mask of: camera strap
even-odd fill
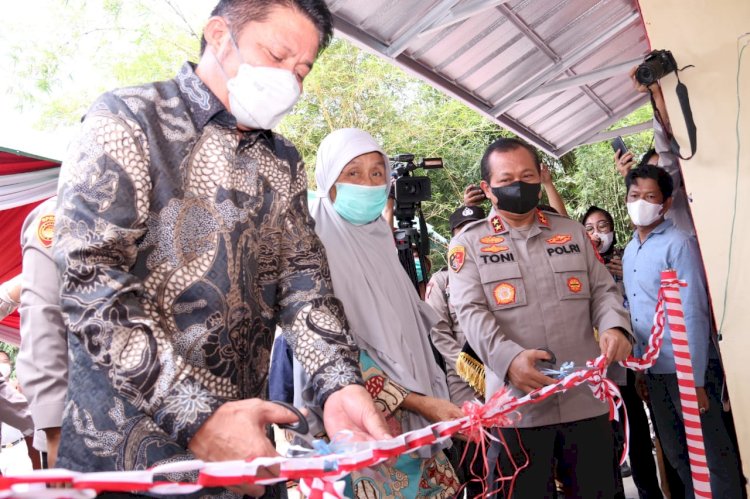
[[[686,86],[679,78],[679,70],[675,71],[678,82],[675,90],[685,122],[690,144],[691,154],[687,157],[682,157],[680,146],[673,134],[670,127],[665,125],[661,116],[657,114],[657,118],[665,131],[670,141],[670,148],[672,153],[684,160],[690,160],[695,154],[697,146],[697,129],[694,121],[689,99],[688,90]],[[651,94],[651,100],[653,108],[656,109],[652,94]]]

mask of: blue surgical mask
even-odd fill
[[[421,262],[419,258],[415,258],[414,260],[415,264],[417,279],[418,282],[422,282],[424,280],[424,276],[422,271]]]
[[[336,196],[333,206],[337,213],[346,220],[355,225],[363,225],[371,222],[379,217],[386,204],[388,191],[386,185],[376,186],[364,186],[355,184],[341,183],[336,183]]]

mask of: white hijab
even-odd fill
[[[368,224],[357,226],[343,219],[334,209],[329,193],[344,167],[355,157],[374,151],[383,154],[386,165],[390,162],[375,140],[366,131],[350,128],[334,131],[323,140],[318,150],[316,168],[317,198],[310,203],[310,212],[316,222],[315,229],[326,249],[335,295],[342,302],[355,340],[391,379],[408,390],[424,395],[445,399],[449,398],[445,376],[436,363],[429,342],[428,336],[436,317],[430,306],[420,300],[413,285],[399,262],[392,231],[382,216]],[[420,428],[430,423],[414,413],[406,413],[410,415],[404,423],[405,431]],[[390,179],[390,167],[386,166],[386,179]]]

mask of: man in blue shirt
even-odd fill
[[[673,182],[668,173],[656,166],[644,165],[631,170],[626,177],[628,212],[636,228],[633,238],[626,248],[623,259],[623,278],[630,310],[633,331],[637,341],[634,347],[636,355],[642,356],[647,347],[652,325],[660,283],[660,272],[666,269],[676,269],[678,277],[689,285],[680,289],[704,437],[712,491],[716,497],[742,497],[742,488],[737,455],[722,417],[721,393],[723,376],[717,352],[711,340],[712,326],[702,262],[696,239],[676,228],[672,221],[664,218],[672,203]],[[664,451],[685,485],[686,497],[693,497],[693,487],[681,408],[672,342],[667,324],[661,352],[654,366],[647,371],[646,378],[655,421]]]

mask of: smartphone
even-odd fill
[[[628,150],[621,136],[617,136],[612,140],[611,145],[613,149],[615,152],[620,151],[620,156],[621,156],[628,152]]]

